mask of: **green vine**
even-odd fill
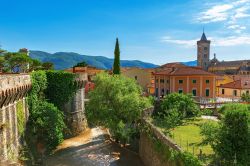
[[[24,108],[23,103],[22,101],[18,101],[16,106],[17,110],[17,123],[19,137],[20,135],[21,137],[24,133],[25,129],[25,115],[23,111]]]
[[[60,109],[62,110],[64,104],[66,104],[74,95],[77,89],[77,87],[75,81],[75,74],[61,71],[47,71],[46,74],[48,85],[46,90],[45,91],[46,98],[52,103]]]

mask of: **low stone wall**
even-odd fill
[[[142,132],[140,136],[139,153],[140,156],[145,166],[176,166],[175,162],[169,160],[170,156],[162,156],[165,154],[161,154],[156,150],[155,145],[154,139],[161,142],[165,146],[169,147],[169,149],[173,149],[177,151],[181,151],[181,148],[176,144],[169,138],[164,135],[160,130],[155,127],[152,123],[145,119],[142,120],[145,122],[143,122],[145,126],[147,126],[151,133],[153,137],[153,138],[147,133],[146,132]]]
[[[18,116],[23,116],[24,126],[28,119],[29,114],[28,109],[28,105],[25,97],[31,87],[31,81],[29,75],[10,74],[8,75],[0,75],[0,160],[16,160],[18,156],[19,149],[20,135],[18,128],[19,121]]]

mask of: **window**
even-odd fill
[[[169,90],[167,88],[166,93],[167,94],[169,94]]]
[[[178,93],[181,94],[183,93],[183,90],[181,89],[179,89]]]
[[[160,82],[158,81],[160,80],[156,79],[156,83]]]
[[[164,89],[161,90],[161,95],[164,95]]]
[[[207,50],[207,47],[204,47],[204,50]]]
[[[192,80],[192,83],[195,84],[196,84],[196,80]]]
[[[208,80],[206,80],[206,84],[209,84],[210,81]]]
[[[234,90],[233,93],[234,96],[237,96],[237,90]]]
[[[158,97],[158,89],[157,87],[155,93],[156,97]]]
[[[160,83],[164,83],[164,79],[160,79]]]
[[[207,54],[204,54],[204,58],[207,58]]]
[[[167,85],[169,82],[169,80],[166,80]]]
[[[247,89],[246,94],[249,94],[249,91]]]
[[[222,93],[224,96],[225,92],[225,89],[222,89]]]
[[[183,84],[183,80],[179,80],[179,84]]]
[[[198,90],[194,89],[192,91],[193,96],[197,96],[197,91]]]
[[[137,80],[137,76],[135,76],[135,80]]]
[[[210,96],[210,92],[209,89],[206,89],[206,97],[209,97]]]

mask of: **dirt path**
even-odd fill
[[[93,128],[78,136],[70,139],[65,140],[57,149],[54,155],[50,156],[46,161],[46,166],[109,166],[107,165],[114,166],[143,166],[143,165],[138,155],[134,153],[120,147],[115,144],[111,143],[110,141],[106,141],[104,135],[105,135],[105,131],[99,128]]]

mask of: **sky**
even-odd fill
[[[197,53],[196,42],[201,36],[204,27],[207,38],[211,41],[211,58],[215,52],[219,60],[227,60],[250,59],[250,0],[160,0],[0,0],[0,44],[3,49],[10,51],[16,51],[20,48],[27,48],[31,50],[39,50],[52,53],[65,51],[68,52],[74,52],[86,55],[113,57],[116,37],[119,38],[121,53],[121,59],[134,60],[140,60],[156,64],[162,64],[172,62],[183,62],[192,60],[196,60]]]

